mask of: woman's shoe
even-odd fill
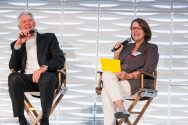
[[[122,118],[127,119],[130,115],[130,113],[126,110],[123,108],[121,108],[117,110],[114,115],[116,119],[121,119]]]

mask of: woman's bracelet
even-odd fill
[[[131,76],[130,79],[134,79],[134,77],[133,73],[130,73]]]

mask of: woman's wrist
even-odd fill
[[[129,73],[128,76],[129,74],[128,79],[134,79],[134,77],[133,73]]]
[[[131,79],[134,79],[134,73],[131,73]]]
[[[114,53],[114,58],[112,59],[119,59],[119,53]]]

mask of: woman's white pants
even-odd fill
[[[102,78],[103,82],[103,87],[101,95],[102,102],[104,115],[104,125],[114,125],[116,124],[116,120],[114,116],[116,109],[115,105],[113,103],[114,101],[119,100],[124,100],[126,97],[131,95],[131,90],[129,82],[127,80],[119,81],[115,74],[111,72],[103,72]]]

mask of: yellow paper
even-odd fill
[[[101,63],[101,66],[103,71],[118,72],[122,71],[121,70],[120,65],[120,60],[110,59],[106,58],[102,58],[100,59]]]

